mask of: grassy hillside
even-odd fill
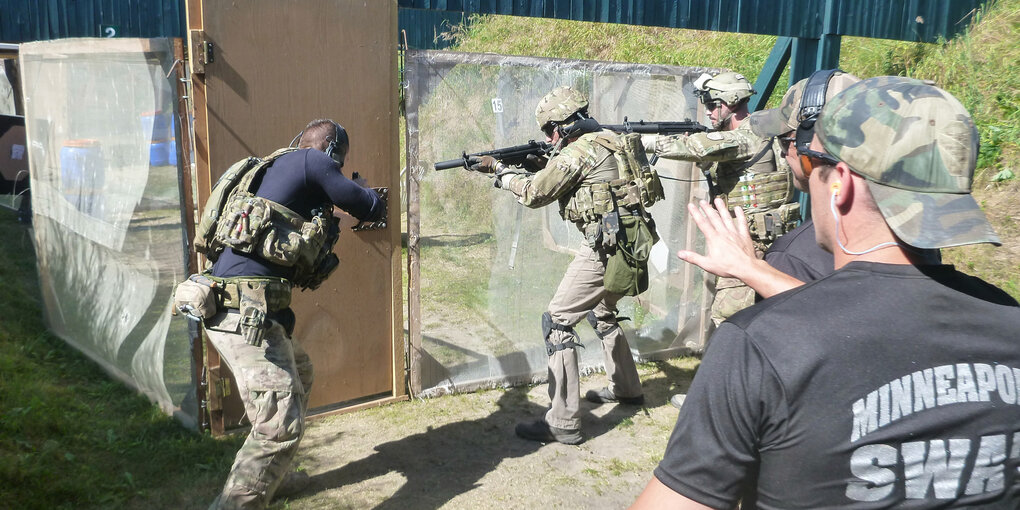
[[[992,0],[976,15],[967,33],[948,42],[932,44],[844,37],[841,51],[840,68],[862,77],[891,74],[930,79],[955,95],[972,113],[981,135],[981,150],[974,187],[976,197],[984,207],[1005,245],[999,249],[987,245],[945,250],[945,259],[1002,287],[1020,300],[1020,230],[1015,223],[1020,207],[1014,198],[1020,179],[1015,178],[1020,147],[1020,65],[1020,46],[1014,42],[1020,38],[1020,0]],[[755,80],[777,38],[769,36],[712,32],[500,16],[474,16],[466,26],[455,27],[448,35],[456,40],[453,50],[504,54],[730,68]],[[768,104],[777,105],[789,82],[785,73]]]

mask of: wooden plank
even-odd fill
[[[194,178],[197,189],[190,190],[196,196],[194,202],[189,202],[188,207],[197,202],[199,209],[192,214],[186,214],[193,217],[199,214],[211,191],[211,174],[209,165],[207,111],[204,74],[195,74],[191,65],[192,54],[187,55],[190,72],[189,108],[191,122],[179,124],[189,125],[194,134],[195,173]],[[220,370],[219,355],[203,332],[200,336],[200,348],[204,353],[201,371],[204,376],[205,385],[198,385],[200,402],[207,402],[208,407],[205,411],[204,422],[208,430],[215,435],[222,435],[229,429],[223,415],[222,406],[211,382],[214,372]],[[186,0],[186,22],[188,30],[188,43],[186,47],[190,48],[192,31],[201,31],[203,26],[203,0]],[[189,256],[189,264],[193,263],[195,272],[201,270],[206,260],[193,251]],[[193,244],[194,230],[189,232],[189,246]],[[239,397],[235,394],[233,398],[239,402]],[[202,416],[198,423],[203,423]],[[227,406],[229,410],[235,406]],[[228,421],[234,421],[236,417]]]
[[[193,176],[191,169],[191,149],[192,131],[190,119],[191,113],[188,97],[187,77],[184,44],[180,38],[173,38],[175,88],[178,100],[175,110],[176,119],[174,136],[176,141],[177,159],[180,170],[182,201],[183,220],[189,245],[194,238],[195,232],[195,222]],[[189,273],[198,272],[197,252],[190,250],[188,268]]]
[[[405,395],[390,396],[371,401],[348,406],[319,413],[312,415],[308,417],[314,419],[324,417],[350,413],[403,401],[409,400],[409,396]]]

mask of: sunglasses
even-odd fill
[[[821,152],[812,150],[805,147],[799,147],[797,148],[802,170],[805,176],[810,176],[814,168],[822,166],[835,166],[840,160],[828,154]]]
[[[719,107],[721,101],[717,99],[713,99],[708,91],[700,90],[696,90],[695,93],[702,104],[705,106],[707,111],[711,111]]]
[[[542,132],[546,135],[547,138],[552,138],[556,128],[556,125],[551,122],[546,124],[541,128]]]

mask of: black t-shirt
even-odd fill
[[[940,508],[972,505],[990,508],[1020,509],[1020,405],[1020,306],[1005,293],[981,280],[955,271],[951,266],[916,266],[854,262],[822,279],[778,295],[734,315],[716,331],[689,392],[663,459],[654,474],[662,483],[689,498],[715,508],[731,508],[742,498],[744,508]]]
[[[764,260],[771,266],[804,282],[814,281],[834,271],[834,260],[833,255],[822,248],[817,244],[812,220],[808,220],[798,227],[779,237],[775,241],[765,253]]]
[[[282,155],[266,170],[261,181],[258,185],[256,195],[278,203],[300,214],[309,221],[313,215],[312,211],[330,202],[360,220],[375,220],[382,216],[384,204],[373,190],[362,187],[343,175],[339,166],[321,151],[313,149],[305,149]],[[270,263],[257,256],[236,252],[227,247],[216,261],[211,271],[214,276],[224,277],[239,276],[272,276],[288,278],[293,274],[293,268]]]

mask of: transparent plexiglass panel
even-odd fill
[[[524,208],[507,192],[494,188],[489,177],[458,168],[436,171],[433,164],[471,153],[544,139],[534,119],[535,106],[544,95],[559,85],[571,85],[589,97],[591,115],[606,125],[630,121],[707,120],[693,93],[693,81],[706,69],[696,68],[519,57],[420,50],[406,55],[409,200],[409,244],[412,268],[410,318],[413,323],[411,345],[418,363],[411,369],[426,394],[542,380],[546,374],[546,356],[539,320],[583,238],[574,225],[561,219],[555,204],[539,209]],[[673,256],[678,249],[700,248],[697,230],[688,220],[685,207],[692,198],[704,196],[706,187],[698,170],[692,164],[660,161],[655,166],[664,179],[667,198],[650,208],[661,239],[652,252],[649,290],[634,298],[624,298],[619,305],[623,325],[636,359],[649,359],[702,349],[705,340],[707,291],[703,273]],[[597,369],[602,363],[602,352],[594,332],[584,321],[576,328],[586,348],[580,350],[583,370]]]
[[[170,302],[174,283],[184,278],[188,263],[176,147],[177,99],[172,46],[168,39],[69,39],[20,45],[20,52],[29,147],[34,230],[41,289],[49,327],[57,335],[102,365],[112,375],[137,389],[192,428],[197,414],[188,321],[170,316]]]

